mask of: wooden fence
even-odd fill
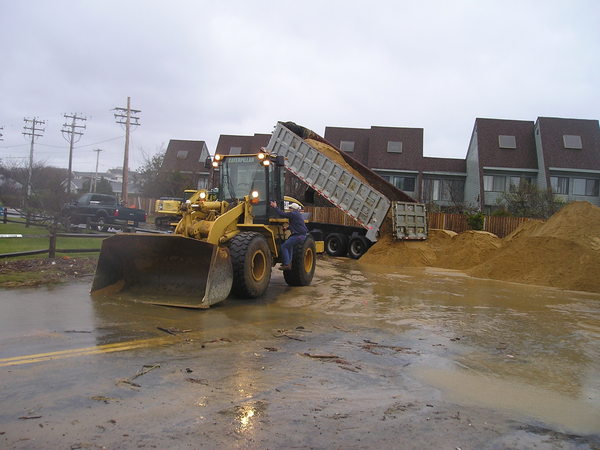
[[[462,214],[427,213],[428,227],[431,229],[441,229],[450,230],[459,233],[472,229],[468,225],[466,216]],[[340,210],[336,208],[326,207],[307,207],[305,209],[311,215],[310,220],[316,222],[330,223],[344,225],[359,226],[355,221]],[[483,230],[494,234],[501,238],[509,234],[517,228],[523,222],[531,219],[516,217],[505,217],[485,216],[484,225]]]

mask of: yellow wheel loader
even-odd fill
[[[91,290],[95,294],[110,294],[125,290],[130,291],[140,299],[151,303],[194,308],[206,308],[227,298],[231,292],[240,297],[253,298],[261,296],[269,285],[272,267],[281,260],[281,245],[286,237],[287,219],[279,218],[269,205],[274,200],[283,210],[284,196],[284,157],[263,152],[250,155],[215,155],[213,164],[219,173],[218,200],[210,200],[206,190],[200,190],[182,205],[182,217],[172,235],[142,234],[118,234],[104,240]],[[311,284],[316,264],[316,244],[309,234],[305,240],[294,248],[292,268],[283,272],[288,285],[303,286]]]

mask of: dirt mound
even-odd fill
[[[360,260],[363,263],[369,264],[386,265],[409,267],[414,267],[435,266],[437,261],[436,246],[443,247],[445,241],[452,239],[452,236],[446,233],[442,230],[430,230],[430,238],[426,241],[397,241],[392,238],[390,234],[385,235],[376,242]]]
[[[501,246],[501,240],[493,234],[480,231],[469,231],[459,234],[448,230],[430,229],[427,241],[394,241],[390,235],[383,236],[359,261],[368,264],[391,265],[407,267],[416,267],[431,266],[455,269],[463,269],[471,267],[485,260],[486,256]]]
[[[46,258],[5,261],[0,262],[0,287],[27,287],[59,283],[84,276],[93,274],[96,266],[97,258],[93,257],[87,258],[83,257],[79,258],[62,257],[54,259]]]
[[[488,260],[467,271],[468,274],[476,277],[491,278],[524,283],[553,286],[567,289],[600,292],[600,216],[600,209],[586,202],[575,202],[566,206],[545,222],[527,222],[506,238],[503,247]]]
[[[502,240],[488,232],[468,231],[457,235],[443,230],[430,230],[428,241],[395,241],[386,236],[376,243],[361,259],[362,263],[410,267],[431,266],[463,270],[470,276],[551,286],[567,289],[600,292],[600,213],[600,209],[587,202],[575,202],[566,206],[546,221],[531,220],[523,223],[512,233]]]
[[[453,237],[438,253],[438,266],[441,267],[455,269],[467,269],[485,261],[490,255],[502,246],[502,240],[492,233],[481,231],[470,230]]]

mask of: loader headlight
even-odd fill
[[[266,154],[262,152],[260,152],[259,154],[258,152],[257,158],[260,160],[264,160],[266,156]]]
[[[212,167],[215,168],[216,168],[220,165],[219,164],[217,161],[213,161],[212,163]]]
[[[199,195],[200,200],[205,200],[207,197],[207,193],[205,192],[200,192]]]
[[[259,200],[260,200],[258,191],[252,191],[250,194],[251,203],[255,204],[259,202]]]
[[[270,160],[268,159],[264,159],[262,162],[263,165],[265,166],[269,166],[270,164]]]
[[[214,159],[214,161],[218,161],[222,160],[222,155],[218,154],[215,154]]]

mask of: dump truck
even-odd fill
[[[91,290],[96,295],[128,291],[143,301],[156,304],[196,308],[206,308],[225,299],[232,293],[245,298],[259,297],[265,292],[270,282],[272,267],[281,260],[281,245],[287,236],[287,219],[278,217],[269,204],[274,200],[282,210],[285,200],[294,200],[284,198],[284,157],[268,152],[261,152],[257,154],[216,156],[213,163],[219,171],[219,187],[217,200],[211,200],[208,191],[200,190],[182,205],[182,217],[173,234],[123,233],[107,238],[103,242]],[[313,237],[309,236],[294,248],[291,269],[282,272],[287,285],[304,286],[311,284],[315,270],[317,246]]]
[[[381,233],[391,233],[395,240],[423,240],[428,237],[426,207],[389,183],[346,153],[338,149],[314,132],[292,122],[278,122],[265,150],[278,154],[286,159],[286,169],[296,176],[319,194],[356,221],[357,226],[348,226],[333,224],[309,222],[308,226],[313,234],[321,233],[327,253],[333,256],[349,256],[356,259],[360,258],[377,239]]]

